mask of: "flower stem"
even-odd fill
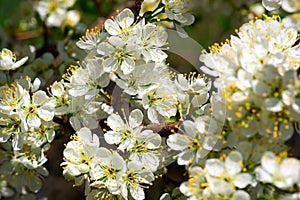
[[[5,72],[6,76],[6,80],[9,87],[10,85],[10,71],[8,69],[6,73]]]
[[[110,100],[109,96],[108,96],[101,91],[100,90],[99,95],[104,99],[106,99],[104,100],[109,102]]]

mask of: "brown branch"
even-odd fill
[[[135,0],[135,2],[134,13],[136,17],[139,16],[139,13],[141,9],[142,1],[143,0]]]
[[[35,38],[40,36],[44,33],[42,31],[38,30],[33,30],[35,31],[19,32],[15,33],[14,39],[15,38],[17,40],[25,40]]]
[[[143,130],[151,130],[158,133],[163,137],[167,137],[177,130],[178,130],[179,124],[180,126],[181,121],[177,121],[179,122],[172,122],[160,123],[144,125]]]

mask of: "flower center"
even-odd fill
[[[56,11],[58,7],[56,3],[53,1],[51,1],[48,6],[49,11],[51,12],[55,12]]]
[[[27,112],[31,114],[35,113],[37,108],[33,103],[32,105],[31,105],[27,108]]]

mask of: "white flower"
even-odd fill
[[[35,169],[42,166],[47,160],[47,159],[44,154],[43,149],[39,148],[34,148],[30,150],[31,151],[25,150],[25,152],[21,151],[16,151],[15,154],[15,161],[18,163],[20,163],[29,169]]]
[[[75,0],[65,1],[67,0],[42,0],[37,3],[35,10],[36,9],[42,20],[45,20],[47,26],[49,26],[60,27],[63,23],[69,16],[68,15],[67,9],[72,6],[75,2]],[[77,18],[74,22],[79,21],[77,15],[76,18]]]
[[[63,115],[68,113],[69,111],[69,107],[70,99],[66,91],[65,90],[64,85],[60,82],[55,81],[50,87],[50,91],[49,92],[52,96],[52,97],[55,101],[55,114],[58,115]]]
[[[109,83],[109,78],[107,74],[105,74],[100,64],[95,60],[88,60],[87,62],[83,62],[79,67],[77,66],[72,66],[70,69],[71,73],[66,76],[65,77],[65,78],[69,83],[66,82],[64,83],[68,89],[68,93],[72,96],[74,97],[85,96],[85,98],[89,99],[93,98],[97,95],[99,91],[98,86],[102,87],[106,87]]]
[[[12,162],[13,166],[11,166],[13,174],[18,174],[18,176],[12,176],[15,178],[10,179],[10,184],[19,192],[21,192],[25,185],[30,191],[36,193],[39,191],[42,186],[42,180],[43,176],[48,176],[49,173],[48,173],[47,169],[42,166],[47,160],[44,155],[43,149],[39,148],[38,148],[28,150],[24,149],[23,151],[15,151],[14,154],[15,154],[12,160]]]
[[[203,106],[202,105],[207,102],[209,97],[207,83],[205,83],[204,79],[199,77],[197,78],[195,77],[195,73],[191,73],[188,78],[187,76],[186,78],[183,74],[178,74],[177,78],[175,81],[176,87],[178,91],[177,95],[182,108],[182,113],[185,117],[190,113]]]
[[[165,118],[169,118],[176,115],[177,110],[176,103],[176,98],[175,94],[174,89],[171,84],[167,86],[165,85],[157,87],[157,86],[152,87],[152,89],[146,92],[142,97],[142,104],[145,109],[147,109],[147,114],[150,121],[154,123],[158,123],[165,120]]]
[[[197,166],[190,168],[189,173],[190,177],[188,181],[184,182],[180,185],[180,190],[185,196],[190,197],[187,199],[192,200],[196,200],[196,199],[200,200],[206,198],[204,190],[208,190],[209,189],[204,187],[208,185],[206,185],[205,172],[201,167]]]
[[[278,156],[277,156],[272,152],[265,152],[261,159],[261,166],[260,166],[255,169],[256,175],[256,179],[264,183],[270,183],[279,188],[284,190],[293,187],[293,185],[297,183],[299,179],[300,175],[300,165],[298,160],[294,158],[282,158]]]
[[[21,85],[17,84],[18,85],[13,85],[9,88],[1,88],[1,95],[2,97],[0,103],[0,108],[1,112],[5,114],[9,114],[9,115],[14,113],[21,108],[22,105],[24,101],[24,96],[27,92]]]
[[[177,156],[177,163],[180,165],[189,165],[193,163],[198,163],[200,159],[205,157],[210,150],[211,150],[215,144],[214,136],[206,131],[207,128],[205,123],[207,123],[205,119],[198,118],[194,121],[187,120],[183,122],[179,129],[182,133],[177,133],[170,135],[167,141],[167,145],[172,149],[176,151],[181,151]]]
[[[121,69],[124,74],[128,74],[132,72],[135,66],[135,59],[134,51],[135,47],[127,44],[125,42],[123,39],[117,36],[110,36],[106,42],[103,42],[98,45],[97,52],[102,56],[103,62],[102,64],[104,68],[104,71],[110,73],[110,72],[114,72],[119,68]]]
[[[63,175],[67,177],[76,178],[85,174],[85,173],[89,173],[92,167],[92,162],[98,162],[98,158],[101,153],[99,146],[100,145],[98,136],[96,134],[92,134],[90,130],[84,127],[78,131],[77,135],[73,136],[74,140],[67,143],[66,147],[63,153],[65,162],[61,163],[61,167],[62,165],[64,170]]]
[[[100,200],[104,199],[107,200],[111,200],[122,199],[122,196],[119,194],[111,194],[108,188],[103,184],[99,182],[93,182],[95,183],[91,183],[88,187],[90,188],[87,190],[86,191],[86,200]]]
[[[105,29],[109,34],[114,36],[126,33],[130,30],[130,28],[134,21],[134,15],[132,11],[130,9],[126,8],[120,12],[115,18],[115,20],[109,19],[106,20],[104,24]]]
[[[124,150],[128,150],[133,147],[143,127],[142,128],[141,124],[143,120],[143,115],[141,111],[137,109],[135,109],[130,113],[128,122],[125,118],[125,124],[122,118],[118,114],[114,114],[110,115],[107,119],[107,123],[108,125],[112,130],[106,132],[104,136],[104,137],[107,143],[119,145],[117,149]]]
[[[50,98],[46,95],[47,94],[43,91],[40,90],[33,93],[32,97],[31,98],[29,93],[24,94],[24,103],[22,106],[22,110],[20,110],[20,114],[26,119],[26,122],[29,127],[37,128],[41,125],[42,121],[41,120],[47,121],[51,121],[53,119],[54,115],[54,107],[55,107],[54,103],[50,101]]]
[[[19,134],[23,132],[27,131],[28,128],[24,122],[24,120],[21,120],[19,115],[17,114],[14,114],[10,115],[5,115],[1,116],[0,121],[1,128],[0,129],[0,143],[4,143],[7,142],[13,135],[12,144],[14,144],[13,147],[17,147],[20,148],[22,142],[19,139],[20,135]]]
[[[188,25],[192,24],[194,21],[194,16],[189,13],[188,14],[189,8],[189,1],[187,0],[178,1],[176,0],[162,0],[162,3],[165,4],[165,11],[169,19],[174,20],[181,23],[181,24]]]
[[[0,53],[0,70],[13,70],[18,68],[25,63],[28,59],[28,57],[25,57],[18,61],[16,61],[16,55],[9,50],[10,49],[3,48],[1,52]]]
[[[224,163],[217,159],[208,159],[205,164],[205,168],[210,176],[207,178],[210,186],[214,193],[225,194],[227,195],[233,192],[232,185],[241,189],[245,188],[248,185],[256,185],[255,181],[249,173],[242,173],[243,163],[243,159],[241,153],[237,151],[231,151],[226,158]]]
[[[133,198],[136,200],[141,200],[145,199],[144,186],[141,184],[150,184],[153,180],[154,182],[154,177],[153,173],[149,171],[144,169],[142,163],[133,161],[131,161],[127,163],[127,169],[125,173],[123,174],[122,179],[122,184],[120,189],[121,191],[122,196],[126,199],[128,198],[128,190]]]
[[[281,4],[282,4],[282,0],[262,0],[262,3],[265,8],[269,11],[272,11],[277,9],[280,8]]]
[[[189,0],[183,0],[179,1],[175,0],[162,0],[163,5],[164,3],[165,10],[164,8],[165,13],[169,19],[174,21],[173,23],[179,36],[183,38],[187,38],[189,36],[188,35],[183,28],[183,26],[187,26],[192,24],[193,22],[194,24],[195,17],[191,14],[189,12]]]
[[[121,184],[120,180],[126,169],[126,164],[123,158],[116,152],[110,152],[109,150],[102,148],[101,151],[98,156],[99,160],[98,162],[93,162],[92,168],[91,171],[91,180],[98,182],[106,186],[111,194],[119,194],[120,192],[120,184]]]
[[[80,38],[80,39],[76,44],[79,48],[87,50],[91,50],[96,49],[98,44],[103,40],[104,40],[105,36],[106,36],[103,31],[102,33],[101,31],[102,30],[96,27],[92,29],[87,29],[85,35]]]
[[[202,167],[196,166],[192,167],[189,171],[189,181],[183,182],[180,186],[180,190],[184,195],[188,197],[188,200],[207,200],[220,199],[228,197],[235,197],[232,199],[241,200],[250,200],[250,196],[247,192],[235,188],[243,188],[250,183],[248,178],[251,178],[250,174],[235,174],[238,177],[233,177],[233,173],[231,178],[227,173],[226,169],[230,169],[230,165],[225,167],[223,162],[217,159],[208,159],[205,165],[205,169],[200,168]],[[228,163],[228,165],[233,164],[233,167],[237,167],[234,165],[241,164],[235,162],[239,160],[235,160],[235,161]],[[234,157],[235,151],[229,156]]]
[[[85,99],[85,98],[81,96],[82,97],[73,97],[70,102],[71,102],[69,108],[70,108],[69,113],[72,115],[69,119],[71,126],[75,129],[73,130],[78,130],[83,127],[87,127],[91,129],[96,129],[98,126],[98,120],[100,117],[97,112],[98,112],[101,107],[102,103],[92,99]]]
[[[51,127],[51,122],[42,122],[41,126],[40,127],[33,130],[28,130],[27,132],[23,132],[21,135],[22,138],[21,141],[23,140],[23,143],[32,147],[33,148],[41,147],[41,146],[52,142],[55,136],[55,132],[52,126]],[[19,145],[13,145],[16,146],[21,147],[21,144],[17,144]]]
[[[145,130],[139,134],[137,138],[137,140],[134,145],[129,151],[130,155],[129,158],[131,161],[138,162],[142,163],[145,169],[155,172],[157,169],[159,165],[160,159],[158,152],[159,149],[161,144],[161,138],[159,134],[155,133],[154,134],[152,130]]]
[[[153,62],[149,62],[145,64],[137,64],[131,74],[119,74],[120,78],[116,80],[116,84],[124,90],[123,92],[124,92],[130,95],[137,95],[137,97],[140,97],[148,91],[154,86],[152,85],[156,85],[160,82],[162,82],[162,79],[165,78],[162,72],[165,66],[160,66]]]
[[[165,28],[150,23],[146,24],[144,20],[143,20],[133,27],[133,37],[130,37],[128,43],[133,43],[137,45],[136,54],[137,59],[140,59],[141,54],[146,62],[152,61],[159,62],[161,62],[166,59],[168,55],[164,52],[163,51],[163,46],[165,46],[167,42],[168,33],[163,29]]]

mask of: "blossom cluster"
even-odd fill
[[[216,77],[215,85],[224,95],[226,111],[226,120],[222,133],[222,142],[219,157],[204,159],[202,164],[191,165],[189,169],[190,176],[189,180],[180,186],[180,191],[191,199],[220,199],[224,198],[243,199],[274,197],[280,199],[296,199],[300,197],[297,189],[299,182],[299,161],[295,158],[286,158],[288,148],[285,142],[291,138],[294,132],[299,131],[299,84],[300,78],[297,72],[300,63],[299,56],[298,34],[296,28],[286,27],[274,17],[265,17],[265,19],[257,19],[243,25],[237,32],[237,36],[233,36],[223,44],[216,44],[210,48],[210,52],[204,52],[199,58],[205,65],[202,70]],[[226,147],[232,150],[227,152]],[[256,163],[261,165],[256,167]]]
[[[137,109],[132,111],[129,118],[129,122],[124,123],[120,116],[116,114],[111,115],[108,119],[108,123],[112,129],[105,134],[105,140],[110,144],[119,144],[118,149],[123,151],[112,151],[100,146],[99,138],[96,134],[92,134],[88,128],[81,128],[75,136],[73,136],[73,140],[68,143],[64,152],[64,157],[66,161],[62,163],[64,170],[63,174],[67,178],[75,181],[78,186],[85,180],[90,183],[86,186],[87,199],[108,199],[116,197],[128,199],[129,193],[135,199],[145,199],[144,189],[146,184],[151,184],[155,177],[153,173],[157,170],[160,162],[159,154],[159,150],[161,143],[161,137],[156,133],[151,130],[147,130],[141,131],[140,123],[143,118],[140,110]],[[124,153],[125,149],[127,153]]]
[[[0,169],[1,173],[1,181],[8,181],[5,183],[13,187],[17,193],[25,195],[30,191],[35,192],[39,191],[42,186],[42,177],[48,175],[48,170],[42,165],[47,161],[44,152],[48,150],[50,146],[49,145],[53,140],[55,136],[55,125],[52,121],[55,111],[55,102],[44,91],[38,90],[40,85],[39,79],[37,79],[32,83],[28,77],[17,80],[9,87],[5,86],[1,86],[0,117],[1,134],[0,135],[0,151],[1,157],[0,161],[1,165]],[[8,188],[5,190],[10,191],[9,195],[13,194],[12,190]],[[4,182],[4,187],[7,187],[7,186]]]
[[[299,166],[300,162],[294,158],[288,158],[282,155],[277,157],[273,152],[265,152],[262,157],[260,166],[256,167],[253,174],[246,171],[250,167],[245,164],[245,160],[240,152],[236,151],[232,151],[225,157],[207,159],[203,168],[199,166],[190,167],[188,181],[184,182],[180,185],[180,191],[187,196],[189,200],[214,199],[222,199],[227,198],[249,200],[253,197],[258,197],[262,194],[267,194],[272,197],[279,199],[299,199],[300,195],[299,193],[290,193],[290,191],[295,191],[295,188],[299,187],[299,177],[300,170]],[[287,192],[279,195],[274,187]],[[268,183],[268,187],[264,185]]]
[[[300,79],[297,70],[300,61],[299,56],[299,47],[296,43],[297,37],[297,31],[293,28],[287,28],[275,19],[271,18],[255,20],[243,25],[238,32],[238,37],[232,36],[230,41],[226,42],[223,46],[215,46],[211,47],[211,52],[203,54],[200,58],[208,68],[204,67],[204,69],[208,70],[212,69],[218,77],[219,84],[222,88],[227,104],[227,111],[226,116],[233,134],[238,135],[238,137],[250,138],[258,134],[264,137],[279,140],[287,141],[293,134],[295,125],[299,124],[299,84]]]
[[[89,182],[86,188],[87,198],[112,198],[116,195],[128,199],[128,189],[133,199],[145,199],[142,184],[150,184],[154,179],[154,173],[163,167],[165,159],[161,150],[167,149],[167,145],[155,131],[146,128],[141,124],[164,123],[173,120],[192,118],[200,123],[209,123],[210,115],[208,111],[210,104],[206,104],[210,98],[209,92],[210,86],[205,79],[195,73],[188,75],[171,73],[164,61],[168,55],[164,52],[167,42],[167,34],[164,28],[157,24],[149,23],[144,19],[136,22],[132,11],[124,8],[116,17],[105,21],[103,30],[95,28],[87,31],[85,35],[77,43],[78,47],[86,50],[87,56],[81,66],[70,68],[62,83],[68,90],[67,94],[74,97],[80,96],[84,99],[96,99],[104,96],[105,101],[110,98],[104,90],[112,81],[122,89],[131,106],[140,108],[131,111],[127,120],[124,109],[119,110],[124,114],[110,113],[106,121],[109,130],[105,130],[104,138],[106,143],[117,146],[117,150],[112,152],[104,147],[99,147],[104,150],[106,159],[116,156],[118,161],[115,166],[111,160],[105,161],[101,158],[102,154],[90,153],[88,149],[80,147],[85,144],[77,144],[80,139],[75,140],[77,145],[72,141],[67,144],[64,154],[66,162],[62,163],[64,167],[64,175],[79,185],[85,180]],[[84,120],[76,125],[71,117],[70,122],[74,129],[79,131],[78,135],[84,130],[97,128],[91,124],[92,119]],[[81,159],[71,157],[68,152],[75,153],[75,149],[80,150],[76,153]],[[212,150],[213,144],[209,144],[208,150]],[[198,127],[203,131],[209,127]],[[191,133],[184,133],[181,135],[194,134],[191,129]],[[211,141],[216,137],[212,132]],[[199,117],[203,115],[207,115],[206,119]],[[100,162],[106,163],[102,168]],[[71,99],[72,104],[78,102]],[[86,117],[91,117],[89,112]],[[204,140],[204,135],[199,139]],[[142,177],[143,173],[148,178]],[[192,122],[188,121],[186,126]],[[136,164],[141,162],[141,166]],[[137,167],[132,168],[133,164]],[[109,167],[110,171],[106,171]]]

